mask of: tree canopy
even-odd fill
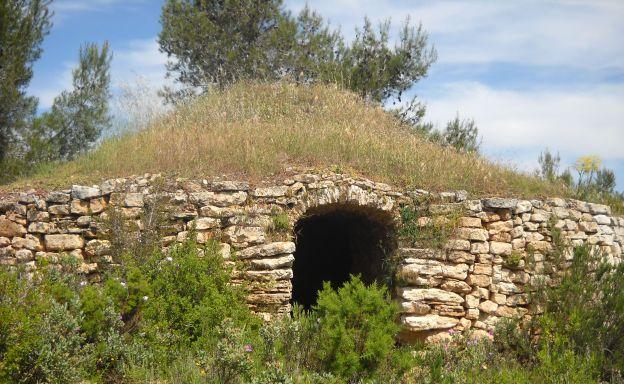
[[[34,116],[37,105],[37,98],[26,95],[26,89],[33,75],[32,65],[42,54],[41,44],[51,27],[51,13],[48,7],[50,2],[46,0],[12,0],[0,2],[0,162],[6,158],[9,153],[11,145],[20,131],[28,124],[28,120]]]
[[[371,101],[382,102],[390,98],[398,98],[415,83],[425,76],[437,56],[435,49],[430,46],[427,33],[420,26],[414,27],[408,18],[401,29],[398,43],[392,47],[389,36],[390,26],[389,19],[375,28],[367,18],[362,28],[357,30],[355,40],[348,45],[339,30],[333,30],[319,14],[306,7],[296,17],[284,9],[282,0],[271,0],[259,2],[248,0],[168,0],[163,7],[161,19],[162,30],[159,36],[160,50],[169,56],[168,75],[186,87],[204,92],[211,87],[221,88],[242,79],[276,80],[286,78],[300,83],[323,82],[336,83],[354,91]]]

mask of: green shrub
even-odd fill
[[[84,337],[78,332],[82,315],[76,310],[74,297],[71,288],[61,279],[44,277],[43,281],[29,281],[20,277],[18,272],[0,271],[2,286],[0,293],[0,309],[2,329],[0,352],[0,380],[7,382],[24,383],[67,383],[78,382],[83,375],[81,369],[84,358],[82,351]]]
[[[541,291],[542,295],[536,297],[546,311],[539,319],[539,326],[542,330],[541,344],[543,350],[553,350],[557,353],[567,352],[568,349],[595,368],[599,368],[600,376],[603,380],[621,380],[624,372],[624,263],[610,264],[600,252],[593,252],[588,245],[574,248],[572,261],[561,279],[556,284]],[[547,353],[543,358],[547,355],[552,357],[552,353]]]
[[[371,376],[391,354],[400,327],[395,323],[399,312],[396,303],[390,301],[389,293],[386,288],[375,283],[367,287],[358,276],[352,276],[350,280],[337,290],[333,290],[327,281],[319,293],[317,304],[313,307],[318,317],[319,329],[319,339],[323,341],[318,344],[318,356],[325,369],[346,379],[354,380],[359,378]]]
[[[174,345],[180,348],[191,347],[205,348],[207,344],[215,345],[219,327],[225,319],[232,319],[236,324],[247,326],[250,330],[259,325],[260,320],[251,314],[245,303],[243,289],[230,284],[230,271],[226,269],[216,243],[211,243],[201,249],[190,241],[174,248],[168,254],[158,253],[141,268],[149,284],[151,294],[142,297],[141,328],[152,342],[162,343],[165,348],[175,350]]]

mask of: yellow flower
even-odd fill
[[[578,159],[574,165],[574,167],[577,171],[582,172],[588,173],[594,171],[598,171],[601,165],[601,161],[600,157],[593,155],[588,156],[583,156]]]

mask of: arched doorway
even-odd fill
[[[351,274],[359,274],[367,285],[375,281],[382,283],[388,282],[388,271],[387,258],[396,248],[396,243],[393,219],[390,212],[360,205],[335,203],[311,208],[295,225],[296,246],[295,259],[293,267],[293,282],[292,301],[309,308],[316,303],[318,292],[322,287],[324,281],[330,282],[333,288],[337,288],[347,281]]]

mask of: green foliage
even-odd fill
[[[277,233],[286,233],[290,232],[291,228],[290,218],[288,216],[285,212],[273,212],[271,216],[272,222],[272,230]]]
[[[561,159],[558,152],[556,155],[551,153],[548,148],[541,152],[538,158],[538,162],[540,165],[539,173],[540,177],[546,180],[553,181],[557,180],[560,176],[559,172],[560,162]]]
[[[389,20],[381,23],[376,32],[369,19],[365,18],[363,28],[356,31],[355,41],[345,51],[342,65],[346,75],[346,86],[366,99],[381,102],[391,98],[401,98],[402,94],[427,74],[429,68],[437,58],[436,51],[432,48],[428,48],[428,36],[420,24],[416,29],[411,24],[408,17],[400,30],[398,43],[393,49],[389,43],[389,34],[390,24]]]
[[[613,171],[603,166],[600,157],[596,156],[582,156],[570,167],[561,172],[559,170],[560,162],[560,158],[559,154],[554,155],[547,149],[540,153],[538,160],[540,167],[536,174],[543,179],[552,182],[558,182],[571,190],[575,198],[599,202],[611,206],[614,213],[624,212],[624,193],[615,190],[616,184],[616,177]],[[576,177],[573,177],[570,169],[576,170]]]
[[[538,298],[545,309],[545,313],[540,319],[540,326],[544,329],[542,342],[547,350],[554,349],[558,351],[567,346],[577,356],[585,358],[591,368],[600,368],[601,377],[606,380],[621,379],[624,371],[624,302],[624,265],[621,263],[616,266],[611,264],[598,252],[594,253],[588,246],[575,247],[572,261],[560,282],[549,289],[544,290],[544,295]]]
[[[16,142],[17,137],[26,126],[35,113],[37,102],[36,98],[27,96],[25,91],[33,75],[32,66],[42,53],[41,44],[44,38],[48,33],[51,26],[51,14],[48,0],[12,0],[0,2],[0,150],[0,174],[4,174],[5,160],[11,151],[20,150],[11,146]]]
[[[432,383],[574,383],[621,382],[624,345],[624,264],[614,265],[601,262],[600,256],[583,247],[577,248],[569,266],[556,284],[540,287],[534,299],[544,310],[534,323],[528,324],[510,320],[498,322],[493,342],[449,331],[451,341],[432,345],[396,346],[398,307],[390,298],[387,289],[377,285],[365,286],[357,276],[336,290],[326,283],[313,310],[305,313],[296,305],[292,314],[265,324],[251,314],[245,303],[242,289],[234,287],[215,243],[204,247],[188,242],[172,248],[167,254],[157,250],[148,257],[126,254],[122,267],[105,276],[101,284],[88,285],[79,275],[65,274],[50,266],[40,265],[37,273],[28,278],[19,270],[0,269],[0,382],[33,383],[121,383],[161,382],[166,383],[343,383],[347,382]]]
[[[26,160],[32,163],[54,160],[69,160],[90,149],[110,122],[108,103],[110,96],[110,65],[111,57],[108,42],[105,42],[101,49],[95,44],[88,44],[80,48],[78,67],[73,70],[73,89],[69,91],[64,91],[58,96],[54,100],[51,110],[36,119],[31,132],[27,135],[26,142],[30,150],[26,155]]]
[[[416,82],[425,76],[430,66],[436,59],[436,51],[428,46],[428,36],[421,27],[413,28],[408,17],[399,33],[399,42],[393,48],[389,42],[389,21],[383,22],[376,31],[369,19],[365,19],[363,28],[357,31],[355,41],[348,47],[339,31],[330,29],[319,14],[305,7],[296,18],[284,10],[281,0],[254,2],[248,0],[195,2],[187,0],[169,0],[163,7],[161,18],[163,27],[159,37],[160,49],[173,59],[168,64],[168,71],[181,85],[206,91],[212,87],[222,88],[242,79],[266,80],[291,79],[299,83],[322,82],[339,84],[358,93],[367,100],[381,102],[391,98],[398,98]],[[188,88],[177,94],[173,91],[168,94],[174,99],[178,96],[188,94]]]
[[[133,259],[129,254],[121,270],[105,278],[101,285],[90,285],[79,281],[76,275],[63,275],[54,268],[41,266],[41,273],[31,280],[21,277],[19,271],[0,271],[0,370],[0,378],[12,382],[34,383],[43,382],[77,382],[89,378],[116,383],[127,374],[128,368],[138,364],[148,368],[160,363],[170,363],[187,350],[199,357],[201,350],[213,351],[218,347],[222,334],[219,328],[228,318],[235,333],[240,331],[248,340],[250,332],[258,328],[260,320],[252,316],[244,302],[243,291],[229,284],[230,273],[223,265],[222,258],[215,244],[200,248],[189,242],[176,247],[169,253],[155,252],[147,259]]]
[[[230,273],[224,266],[217,244],[211,243],[204,249],[199,249],[192,242],[187,242],[171,251],[169,255],[160,259],[152,258],[140,268],[149,283],[149,293],[143,290],[137,291],[135,296],[141,300],[136,305],[142,306],[141,319],[146,337],[156,343],[165,343],[162,345],[170,350],[172,346],[185,347],[210,345],[215,339],[223,319],[232,319],[238,324],[248,324],[250,328],[258,326],[257,319],[251,316],[244,302],[243,291],[230,285]]]
[[[167,65],[168,74],[174,74],[178,82],[189,87],[200,87],[206,90],[213,86],[223,87],[243,78],[269,79],[275,76],[284,47],[282,26],[287,20],[286,14],[282,11],[282,0],[272,0],[260,2],[250,0],[220,1],[209,1],[169,0],[163,6],[161,18],[162,30],[158,37],[161,50],[173,59]]]
[[[335,292],[327,281],[319,293],[317,303],[314,307],[319,320],[319,338],[325,341],[319,344],[318,355],[321,362],[331,372],[346,379],[353,380],[371,376],[392,352],[395,338],[399,330],[398,325],[394,322],[399,312],[396,304],[390,301],[389,294],[386,288],[375,283],[368,287],[356,276],[352,276],[350,280]]]
[[[430,209],[430,201],[423,201],[421,206],[416,208],[408,205],[401,207],[400,212],[402,224],[398,232],[399,236],[413,245],[425,248],[440,249],[445,245],[452,235],[455,230],[458,219],[461,215],[461,211],[455,211],[443,216],[433,214]]]
[[[468,119],[460,120],[459,116],[457,116],[448,123],[445,130],[440,135],[440,140],[444,145],[448,145],[453,147],[459,151],[468,152],[478,152],[480,144],[478,129],[473,119]]]
[[[522,253],[516,250],[513,250],[510,255],[504,258],[503,262],[503,266],[510,269],[515,269],[519,267],[523,258],[523,257]]]

